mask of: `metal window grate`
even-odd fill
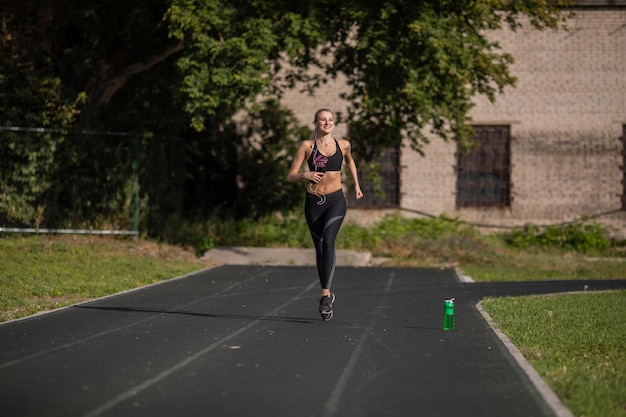
[[[349,204],[355,207],[370,209],[376,209],[398,207],[400,194],[399,167],[400,152],[398,148],[388,148],[382,156],[376,159],[371,164],[363,163],[359,163],[359,180],[364,196],[357,204],[352,187],[346,197]],[[358,162],[358,156],[356,156]]]
[[[510,207],[511,200],[510,161],[510,126],[474,126],[476,137],[477,146],[468,152],[464,152],[459,146],[457,153],[457,192],[456,201],[457,207]]]

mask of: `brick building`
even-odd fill
[[[360,210],[351,210],[349,218],[362,222],[374,221],[387,211],[400,209],[407,214],[447,214],[474,223],[495,226],[518,226],[527,223],[552,224],[570,221],[585,216],[591,216],[607,225],[614,234],[626,238],[626,1],[577,1],[574,16],[567,22],[568,31],[534,30],[528,24],[514,32],[507,28],[489,33],[515,60],[510,72],[518,79],[516,87],[507,88],[494,104],[478,96],[471,114],[480,147],[468,154],[459,151],[456,144],[435,138],[424,149],[424,157],[406,147],[389,151],[384,163],[386,198],[359,202]],[[285,97],[284,104],[291,108],[303,123],[310,123],[317,107],[329,107],[340,113],[345,106],[338,97],[343,87],[340,79],[311,98],[304,98],[293,92]],[[337,136],[350,136],[343,123],[336,127]]]

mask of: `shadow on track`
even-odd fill
[[[205,313],[189,311],[160,309],[156,308],[122,307],[100,306],[74,305],[73,308],[98,310],[118,312],[133,312],[165,314],[184,315],[223,319],[255,320],[262,321],[274,321],[291,323],[310,324],[316,323],[320,321],[307,318],[296,317],[276,316],[246,315],[231,314]]]

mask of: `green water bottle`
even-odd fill
[[[455,298],[450,298],[452,299],[444,300],[444,311],[443,330],[452,330],[454,327],[454,302]]]

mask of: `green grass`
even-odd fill
[[[550,249],[542,250],[533,249],[525,250],[507,248],[494,246],[493,258],[486,263],[472,262],[464,262],[459,265],[465,274],[480,282],[509,281],[577,280],[582,279],[626,279],[626,259],[615,257],[596,257],[574,252]]]
[[[511,298],[487,299],[483,301],[483,306],[503,331],[520,350],[526,358],[575,416],[594,417],[626,417],[626,290],[602,293],[586,293],[552,296],[535,296]]]
[[[134,288],[184,274],[204,267],[191,252],[167,245],[159,245],[144,241],[123,240],[104,237],[65,237],[32,236],[0,238],[0,321],[9,320]]]

